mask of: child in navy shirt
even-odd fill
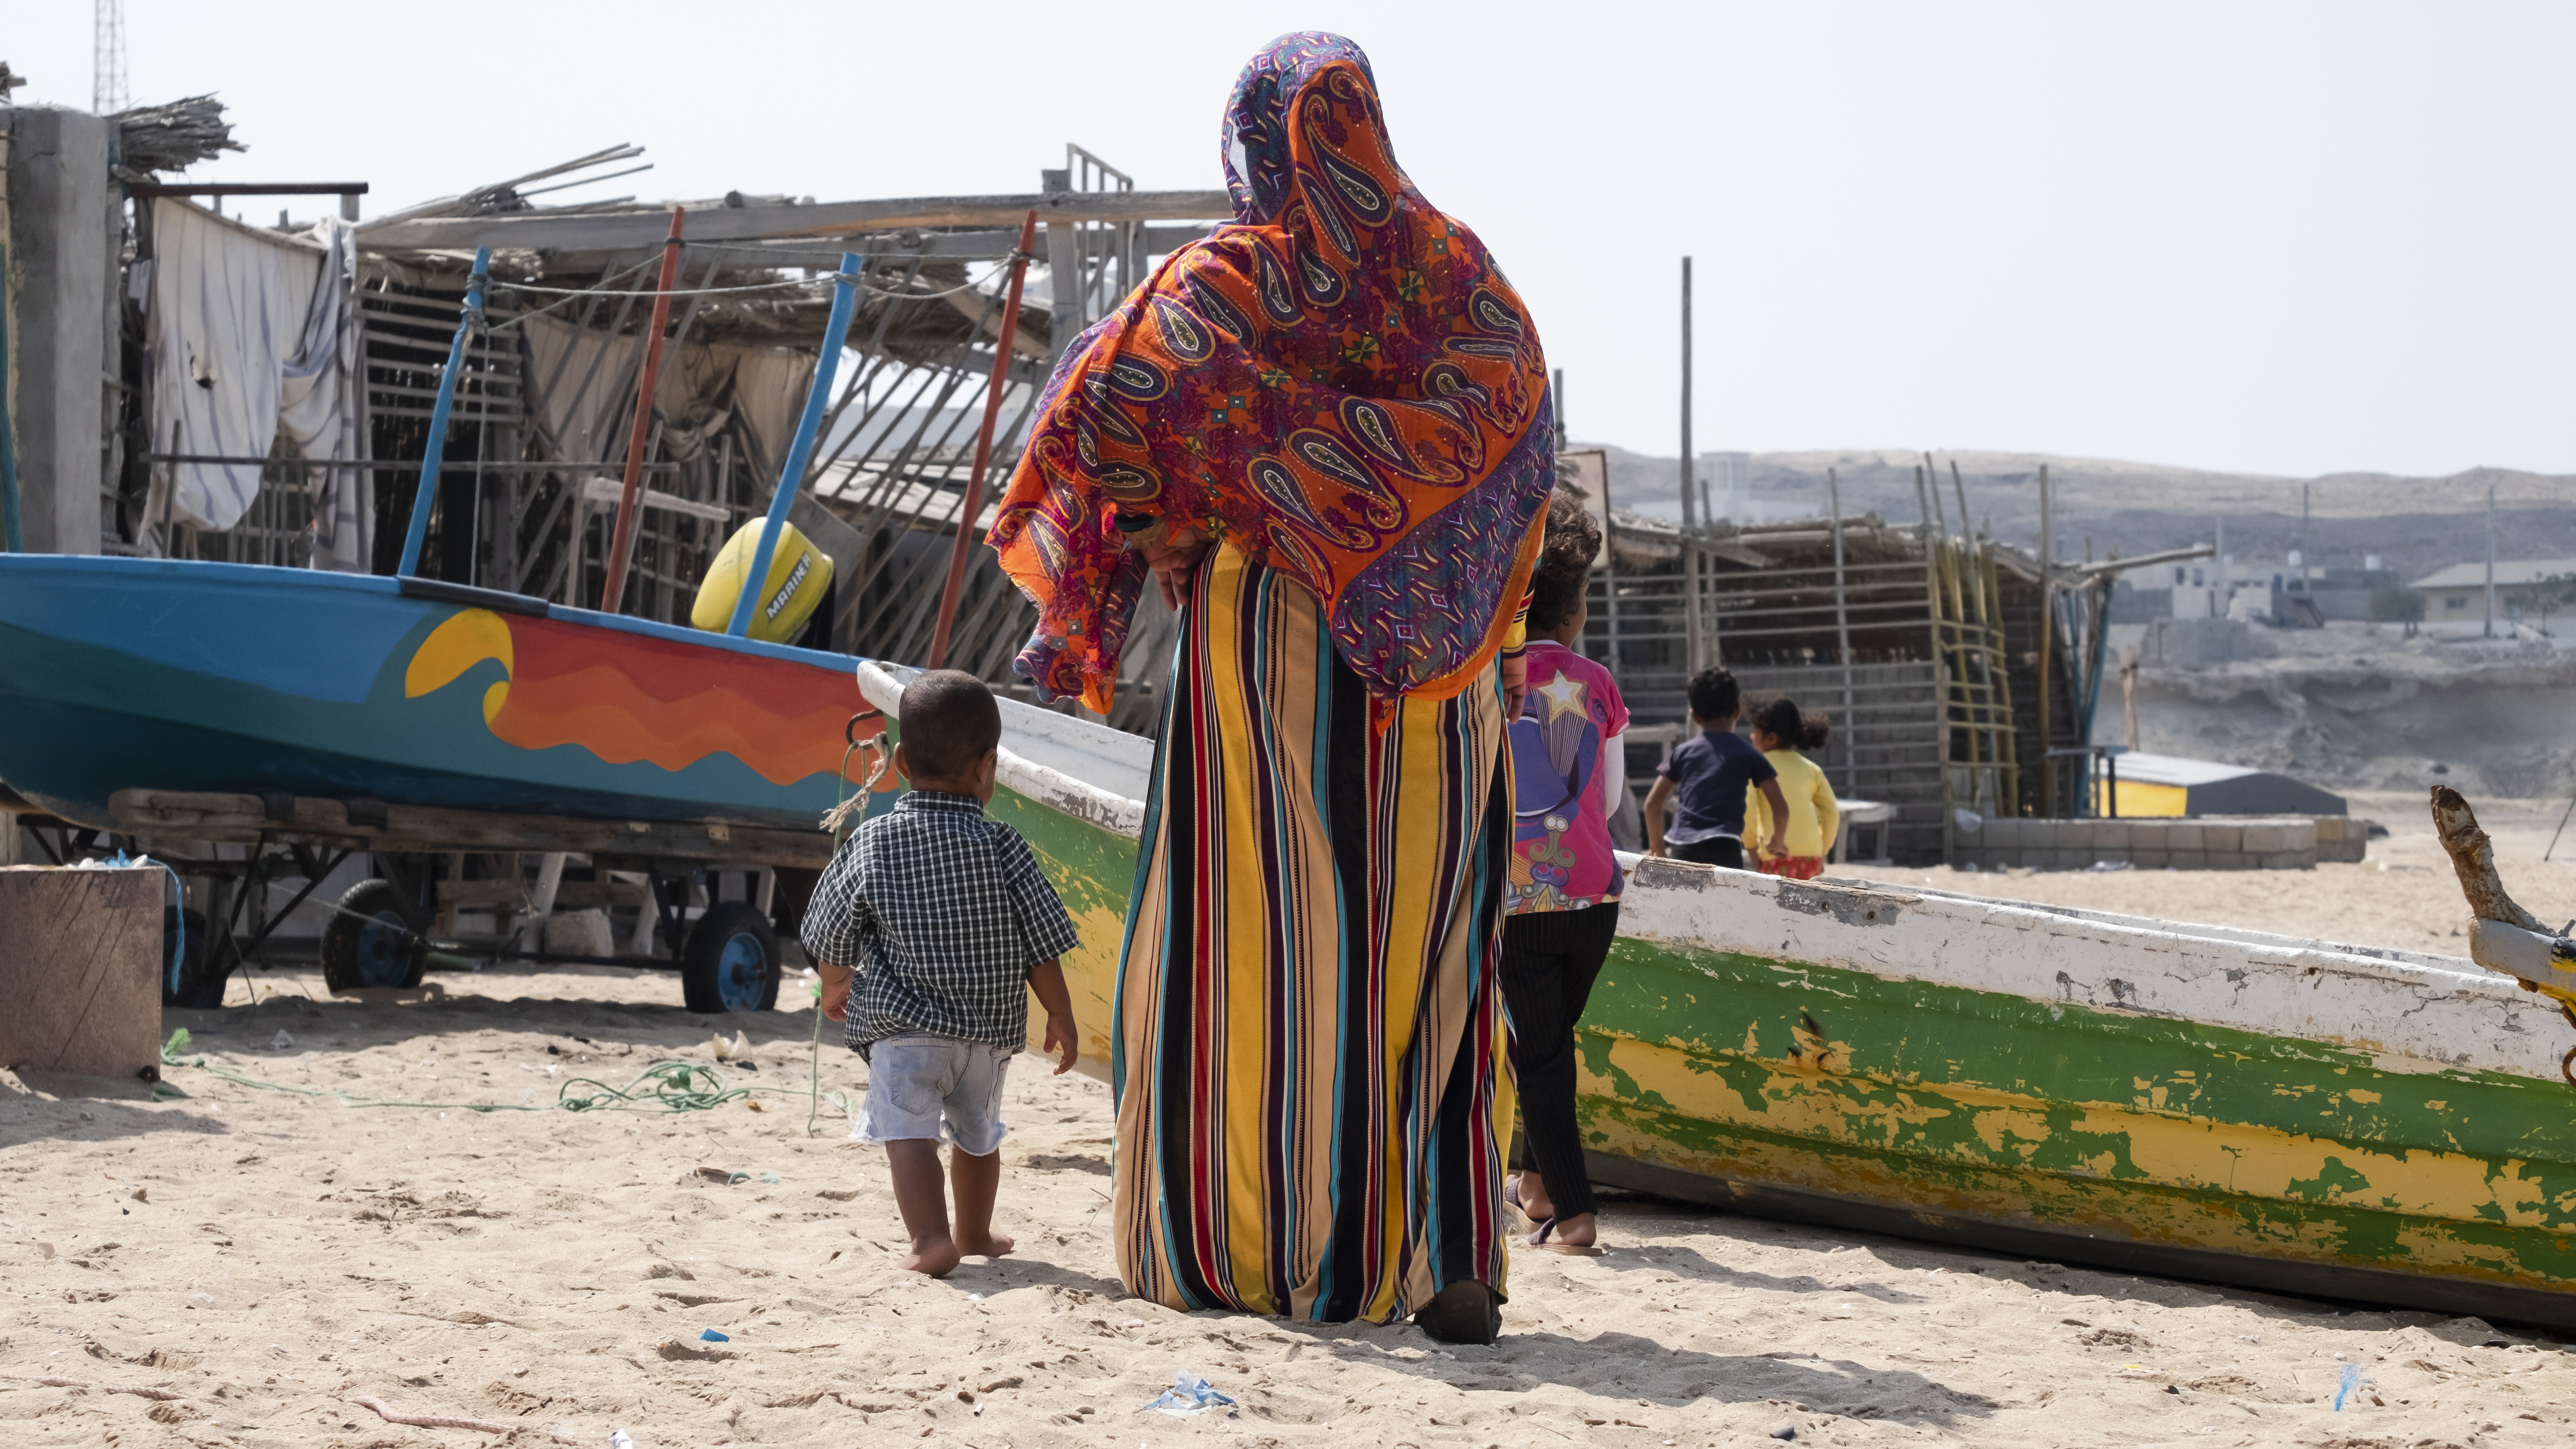
[[[1741,837],[1749,786],[1761,789],[1773,822],[1785,822],[1786,810],[1774,768],[1752,743],[1733,733],[1741,708],[1741,688],[1728,670],[1713,666],[1690,681],[1688,696],[1691,721],[1702,733],[1676,747],[1661,766],[1643,809],[1651,855],[1734,869],[1745,868]],[[1775,855],[1786,850],[1781,830],[1777,824],[1766,848]],[[1678,813],[1668,830],[1665,815],[1667,803],[1678,801]]]

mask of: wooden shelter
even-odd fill
[[[1614,508],[1609,548],[1595,570],[1585,651],[1610,663],[1632,711],[1630,779],[1641,782],[1687,728],[1686,683],[1698,669],[1723,663],[1753,699],[1781,693],[1832,717],[1832,734],[1815,756],[1840,794],[1894,804],[1888,851],[1900,865],[1942,862],[1960,810],[1982,817],[2081,813],[2083,769],[2076,752],[2088,730],[2090,681],[2098,672],[2098,590],[2089,575],[2044,568],[2026,553],[1985,537],[1941,536],[1928,526],[1897,527],[1872,514],[1691,530]],[[2050,662],[2043,686],[2042,617],[2057,610],[2045,649]]]
[[[433,402],[476,248],[491,248],[493,287],[455,394],[421,572],[449,581],[685,623],[700,579],[727,537],[768,508],[796,408],[811,381],[842,253],[863,258],[849,353],[790,519],[835,561],[832,598],[799,642],[915,664],[925,657],[987,393],[995,386],[1004,278],[1022,220],[1034,210],[1046,229],[1000,377],[1003,405],[984,499],[997,497],[1057,351],[1132,288],[1148,264],[1231,214],[1224,192],[1149,192],[1077,146],[1032,195],[832,203],[738,195],[683,204],[680,256],[641,464],[641,506],[619,600],[601,600],[671,204],[534,205],[528,196],[638,153],[624,146],[364,223],[357,228],[363,457],[318,465],[282,441],[266,460],[200,459],[159,448],[138,375],[125,429],[133,440],[119,520],[126,552],[287,565],[307,564],[333,476],[354,467],[369,481],[373,570],[391,572],[429,441]],[[1009,667],[1035,615],[980,548],[963,589],[951,661],[1027,698]],[[259,494],[238,523],[217,533],[168,520],[162,473],[193,461],[264,463]],[[1140,672],[1159,657],[1165,611],[1150,602],[1128,656]],[[1118,724],[1150,729],[1158,705],[1148,679],[1123,688]],[[139,204],[129,270],[152,262],[151,207]]]

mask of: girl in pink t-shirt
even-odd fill
[[[1576,496],[1560,490],[1551,500],[1544,548],[1532,580],[1528,622],[1527,697],[1509,732],[1516,815],[1500,978],[1513,1027],[1521,1109],[1534,1169],[1517,1175],[1506,1194],[1534,1223],[1529,1242],[1591,1246],[1597,1237],[1596,1205],[1587,1180],[1575,1110],[1575,1029],[1616,932],[1618,900],[1624,886],[1607,825],[1626,791],[1623,739],[1629,714],[1607,669],[1573,651],[1585,627],[1587,578],[1603,536]]]

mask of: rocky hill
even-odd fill
[[[2126,556],[2212,540],[2216,520],[2224,519],[2228,553],[2242,559],[2279,559],[2299,544],[2302,484],[2309,495],[2309,562],[2322,567],[2354,567],[2373,554],[2406,578],[2484,556],[2486,491],[2495,487],[2500,557],[2576,557],[2576,477],[2483,467],[2436,479],[2348,472],[2303,479],[2038,454],[1962,450],[1935,454],[1942,486],[1940,509],[1954,528],[1960,484],[1972,519],[2007,541],[2029,547],[2038,535],[2038,467],[2050,470],[2056,535],[2067,552],[2082,557],[2088,538],[2097,558],[2115,547]],[[1906,450],[1855,450],[1752,454],[1749,495],[1776,516],[1782,507],[1824,512],[1827,468],[1837,471],[1845,510],[1873,510],[1891,521],[1912,522],[1921,516],[1913,469],[1923,455]],[[1677,460],[1608,448],[1614,503],[1661,516],[1678,516]]]

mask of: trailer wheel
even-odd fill
[[[198,1009],[220,1008],[233,963],[229,951],[216,953],[204,915],[195,909],[164,908],[164,1005]],[[220,960],[210,968],[210,959]]]
[[[358,882],[340,897],[339,910],[325,927],[321,940],[321,959],[327,987],[335,992],[371,987],[415,988],[420,984],[426,961],[426,946],[411,929],[399,891],[389,881],[375,879]]]
[[[682,955],[684,1002],[689,1011],[708,1014],[770,1010],[775,1005],[782,974],[775,932],[768,919],[748,902],[724,902],[711,905],[690,931]]]

